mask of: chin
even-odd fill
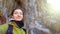
[[[19,19],[15,20],[18,21],[22,21]]]

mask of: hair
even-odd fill
[[[14,8],[11,13],[11,15],[12,17],[14,12],[16,9],[20,9],[23,13],[23,10],[20,8]]]

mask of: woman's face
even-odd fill
[[[14,11],[13,16],[12,16],[14,20],[19,21],[21,21],[23,18],[23,14],[22,10],[18,9],[17,9],[15,10]]]

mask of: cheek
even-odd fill
[[[13,15],[12,18],[16,19],[17,17],[17,15]]]
[[[15,15],[14,14],[13,19],[18,20],[22,20],[23,19],[23,15],[17,16],[19,15]]]
[[[23,15],[21,15],[21,18],[23,18]]]

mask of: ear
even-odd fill
[[[10,17],[13,18],[13,16]]]

